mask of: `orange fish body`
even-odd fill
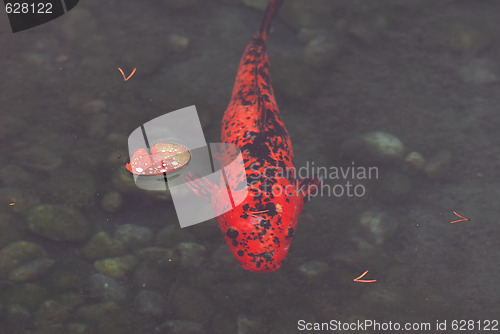
[[[237,258],[244,269],[256,272],[269,272],[278,269],[288,252],[304,202],[310,184],[319,182],[315,180],[296,181],[293,162],[294,156],[290,139],[277,107],[270,79],[268,58],[266,50],[266,39],[270,24],[283,0],[270,0],[259,30],[245,50],[238,71],[231,100],[222,120],[222,142],[234,144],[240,148],[245,166],[248,195],[242,203],[217,218],[222,232],[233,254]],[[228,171],[228,178],[236,178],[242,175],[233,175]]]

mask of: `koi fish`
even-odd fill
[[[236,145],[241,151],[245,168],[248,194],[242,203],[217,217],[220,228],[231,251],[244,269],[255,272],[269,272],[279,269],[288,252],[296,229],[299,216],[303,208],[304,199],[308,199],[311,186],[321,183],[318,179],[295,180],[294,156],[290,139],[284,123],[281,118],[275,99],[269,71],[269,63],[266,48],[266,42],[271,22],[284,0],[270,0],[265,12],[259,30],[246,48],[240,63],[230,102],[223,117],[221,136],[222,142]],[[229,170],[226,177],[235,179],[242,178]]]

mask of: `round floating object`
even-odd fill
[[[188,148],[180,144],[166,143],[157,143],[150,149],[150,154],[143,148],[137,150],[133,155],[130,162],[126,166],[127,170],[136,175],[167,175],[173,173],[186,166],[190,160],[191,156]]]

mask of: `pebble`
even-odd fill
[[[48,150],[43,147],[34,145],[17,152],[13,155],[17,158],[16,160],[24,167],[28,169],[36,170],[46,172],[53,172],[62,166],[63,160],[60,156],[53,152]]]
[[[118,241],[113,239],[105,232],[101,231],[94,235],[81,250],[83,256],[87,259],[91,261],[98,259],[123,255],[125,254],[125,249],[122,243]]]
[[[48,300],[43,302],[39,308],[34,314],[35,322],[40,326],[54,325],[55,324],[61,323],[68,319],[71,315],[68,308],[60,303],[54,300]]]
[[[31,315],[28,309],[18,304],[10,304],[6,310],[6,322],[9,328],[15,328],[23,331],[21,332],[24,333],[26,332],[24,330],[31,326]]]
[[[172,280],[176,279],[175,275],[166,275],[165,269],[152,266],[148,263],[141,262],[137,268],[133,272],[132,277],[133,287],[141,289],[151,289],[160,290],[170,285]]]
[[[37,258],[41,257],[45,257],[47,253],[43,248],[35,243],[28,241],[17,241],[9,244],[3,248],[0,252],[0,277],[3,275],[7,275],[15,268]]]
[[[128,255],[120,257],[108,258],[100,260],[94,261],[94,268],[98,271],[108,276],[118,279],[122,278],[133,270],[137,266],[138,262],[137,258],[132,255]]]
[[[408,166],[414,171],[422,171],[425,165],[426,161],[423,155],[417,152],[413,151],[406,155],[405,160],[404,160],[407,166]]]
[[[215,268],[218,270],[226,269],[231,270],[236,270],[239,266],[238,261],[234,257],[229,249],[226,245],[220,245],[212,254],[210,261],[211,263],[211,267]]]
[[[345,155],[351,158],[357,159],[364,162],[376,162],[380,163],[402,159],[405,148],[404,145],[400,139],[393,135],[382,131],[375,131],[373,132],[368,132],[346,141],[342,145],[342,150]]]
[[[10,287],[8,293],[9,297],[9,301],[13,302],[27,308],[29,310],[34,310],[38,308],[47,297],[47,287],[37,284],[27,282],[29,283],[16,284]]]
[[[181,265],[186,268],[193,268],[202,266],[205,261],[206,263],[206,248],[202,245],[192,242],[183,242],[178,245],[176,249],[180,252]]]
[[[77,315],[90,323],[95,323],[99,321],[104,321],[103,317],[108,317],[109,314],[118,311],[120,308],[116,301],[105,301],[97,304],[88,304],[84,305],[77,310]]]
[[[96,273],[91,275],[89,279],[89,285],[88,287],[90,296],[92,297],[99,298],[104,301],[120,301],[125,300],[127,294],[127,290],[123,285],[113,278],[100,273]]]
[[[500,78],[498,74],[498,70],[494,67],[492,62],[487,59],[481,58],[477,59],[473,59],[462,67],[459,71],[460,75],[464,81],[464,82],[473,84],[482,85],[494,84],[499,82]]]
[[[29,229],[33,232],[39,235],[54,241],[63,241],[74,242],[84,240],[89,234],[90,227],[87,221],[79,212],[72,208],[60,205],[55,205],[43,204],[32,209],[29,213],[27,218]]]
[[[114,213],[112,212],[116,212],[122,208],[123,204],[123,196],[118,192],[116,191],[112,191],[105,194],[104,195],[101,200],[101,207],[104,211]]]
[[[151,245],[154,235],[151,229],[143,226],[132,224],[124,224],[119,226],[116,230],[114,234],[114,238],[118,241],[122,243],[127,249],[132,250],[150,245]]]
[[[425,163],[424,171],[427,176],[431,179],[438,179],[446,177],[452,162],[453,158],[451,152],[447,150],[444,150],[437,153],[429,159],[426,165]]]
[[[134,253],[141,260],[141,264],[146,262],[150,264],[154,264],[155,266],[162,267],[166,267],[171,265],[175,254],[173,250],[165,248],[157,247],[146,247],[148,248],[143,248]]]
[[[134,300],[134,306],[138,313],[158,317],[163,315],[165,311],[165,300],[158,292],[149,290],[144,290],[139,292],[136,296]]]
[[[382,211],[376,210],[370,210],[362,212],[359,219],[359,224],[364,228],[367,233],[369,241],[377,245],[381,245],[389,238],[394,234],[398,226],[398,222],[387,213]]]
[[[177,34],[170,34],[167,38],[167,44],[168,48],[176,53],[181,53],[185,51],[188,48],[190,41],[188,37]]]
[[[304,54],[303,56],[304,60],[307,64],[317,68],[322,68],[326,66],[332,65],[334,59],[338,56],[340,49],[339,42],[335,41],[333,37],[322,34],[320,34],[310,40],[304,50]]]
[[[327,263],[323,261],[313,260],[302,264],[299,268],[299,270],[306,278],[310,279],[318,277],[327,272],[329,267]]]
[[[26,263],[13,269],[9,274],[9,279],[16,282],[22,282],[39,279],[50,270],[55,263],[55,260],[50,258],[45,257],[41,257]]]

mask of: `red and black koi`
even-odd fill
[[[266,10],[259,30],[245,50],[239,66],[231,100],[222,120],[222,142],[234,144],[240,148],[245,166],[247,184],[249,192],[244,202],[218,217],[219,226],[233,254],[237,258],[244,269],[256,272],[269,272],[278,269],[288,252],[305,199],[312,184],[318,184],[319,180],[313,179],[297,181],[293,164],[294,156],[290,139],[277,107],[270,77],[266,43],[270,24],[284,0],[270,0]],[[241,178],[241,175],[232,175],[229,170],[227,178]]]

